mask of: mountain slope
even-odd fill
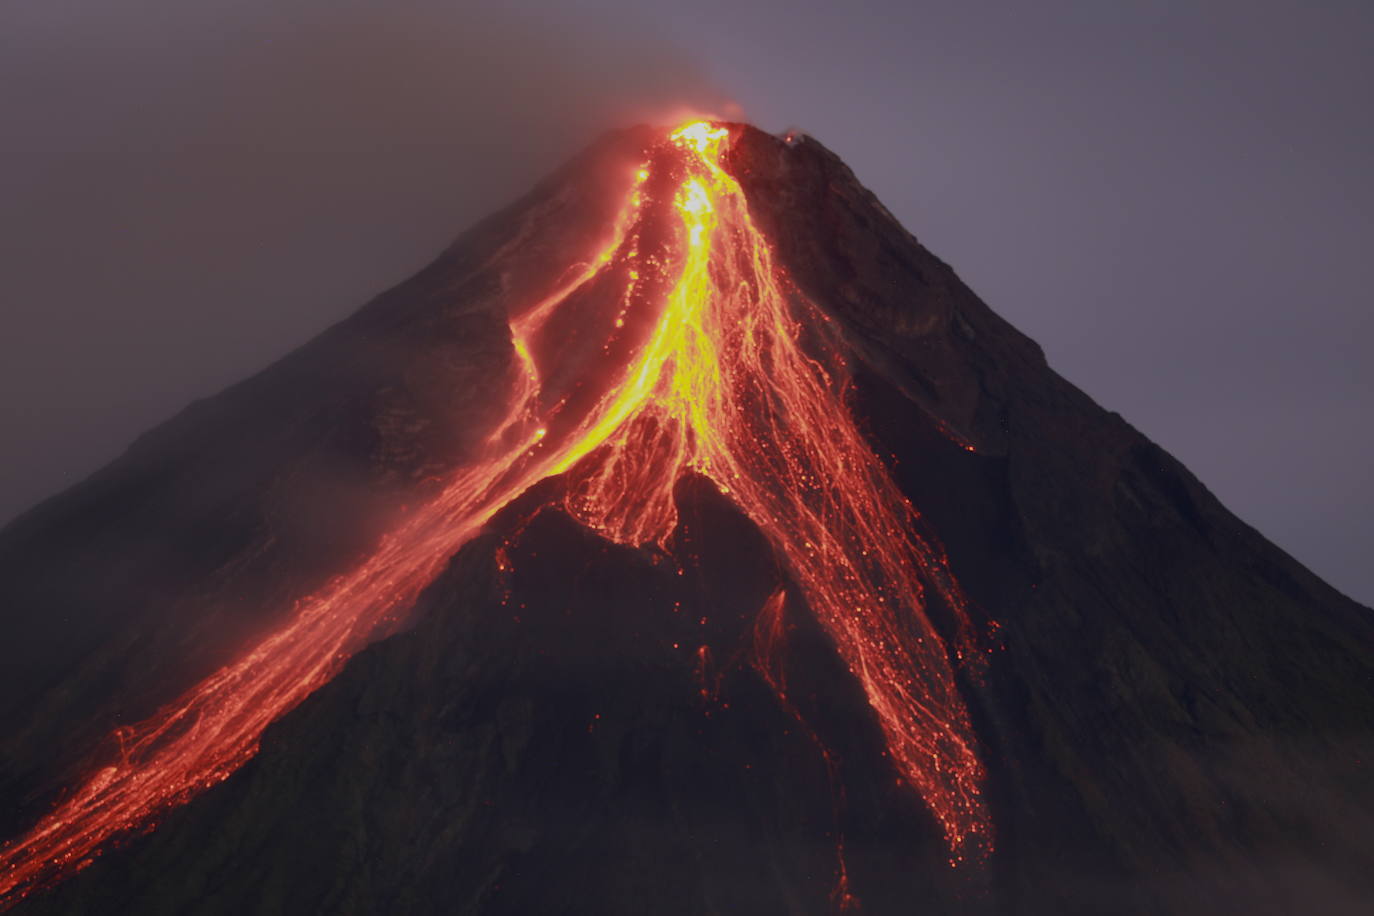
[[[703,477],[688,475],[673,490],[679,514],[667,552],[609,543],[555,508],[577,475],[551,478],[503,509],[424,592],[414,628],[362,651],[335,679],[267,732],[260,755],[218,787],[51,892],[31,896],[16,911],[290,911],[823,912],[856,899],[866,912],[1354,912],[1371,891],[1374,803],[1365,772],[1374,745],[1374,634],[1369,611],[1343,598],[1231,515],[1177,462],[1049,370],[1038,348],[996,316],[896,222],[835,157],[809,138],[789,142],[737,125],[722,159],[789,281],[834,323],[853,374],[848,403],[968,598],[987,670],[954,669],[976,735],[995,840],[987,860],[950,868],[941,825],[889,756],[890,732],[842,661],[804,586],[805,569],[783,561],[757,527]],[[83,746],[127,711],[167,699],[267,623],[171,614],[208,592],[254,610],[346,566],[389,521],[389,501],[423,492],[425,479],[464,462],[499,399],[500,372],[513,361],[505,314],[539,299],[615,213],[617,170],[661,139],[640,129],[606,139],[514,207],[473,231],[431,267],[279,365],[150,435],[115,467],[11,526],[0,539],[17,633],[43,647],[16,676],[4,775],[30,797],[15,828],[69,779]],[[50,633],[40,606],[98,608],[98,597],[54,587],[64,567],[117,562],[128,580],[96,575],[109,615]],[[184,540],[167,521],[217,533],[189,558],[159,546],[143,572],[123,560],[137,536]],[[326,512],[282,493],[350,461],[348,483]],[[302,531],[226,537],[226,518],[285,519]],[[958,615],[934,601],[928,613],[945,643],[958,646]],[[260,463],[222,456],[225,442],[249,442]],[[400,389],[406,407],[379,406],[378,393]],[[208,588],[206,574],[226,563],[234,571]],[[163,586],[183,605],[149,600]]]
[[[563,273],[571,240],[584,240],[615,214],[622,165],[644,142],[628,135],[606,140],[518,203],[475,226],[431,265],[260,374],[188,409],[135,442],[125,455],[87,480],[21,516],[0,532],[0,599],[7,635],[0,653],[0,796],[24,799],[0,821],[11,834],[36,817],[57,787],[68,785],[92,745],[120,722],[138,721],[289,616],[295,601],[366,554],[398,517],[398,508],[433,491],[435,481],[471,457],[479,435],[502,408],[490,389],[512,363],[506,315],[508,302],[541,296]]]

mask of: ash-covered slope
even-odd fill
[[[405,507],[433,492],[438,481],[471,457],[481,433],[503,410],[498,384],[513,362],[506,312],[511,302],[538,298],[567,270],[569,255],[615,215],[624,167],[645,143],[632,133],[605,139],[515,204],[472,228],[431,265],[263,372],[213,398],[200,401],[134,443],[123,456],[87,480],[28,512],[0,531],[0,598],[5,636],[0,642],[0,797],[8,800],[0,822],[7,837],[33,821],[116,724],[138,721],[290,616],[294,602],[368,553]]]
[[[701,477],[677,485],[680,517],[669,554],[607,543],[555,508],[564,480],[548,479],[501,512],[422,595],[414,629],[374,645],[266,735],[260,755],[230,779],[54,890],[29,897],[15,912],[825,912],[854,898],[865,912],[1357,912],[1374,891],[1374,799],[1365,770],[1374,750],[1374,634],[1369,611],[1337,594],[1229,513],[1174,460],[1052,372],[1035,345],[998,318],[897,223],[834,156],[810,139],[788,142],[739,126],[724,160],[785,272],[836,323],[853,356],[853,409],[962,585],[980,629],[992,629],[986,675],[958,677],[977,735],[996,841],[987,862],[950,867],[939,824],[895,769],[868,698],[840,661],[788,568],[753,524]],[[30,800],[10,817],[25,820],[66,778],[93,736],[172,695],[271,622],[262,617],[350,562],[388,522],[390,501],[422,495],[425,480],[461,463],[500,402],[499,377],[512,360],[505,316],[556,285],[579,241],[615,217],[617,168],[658,136],[640,130],[609,137],[512,209],[482,224],[425,271],[277,366],[149,435],[115,466],[9,527],[0,540],[8,628],[40,649],[14,652],[3,775]],[[342,467],[348,484],[322,506],[299,491]],[[780,585],[788,595],[775,616],[760,613]],[[78,619],[54,628],[55,608]],[[953,645],[952,620],[933,616]]]

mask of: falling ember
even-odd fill
[[[565,510],[607,539],[626,544],[667,546],[678,519],[672,491],[684,474],[703,474],[759,527],[784,562],[798,590],[867,694],[901,778],[915,787],[942,827],[954,860],[990,849],[990,822],[981,794],[983,772],[946,646],[926,615],[925,582],[959,621],[954,656],[975,658],[964,599],[941,554],[915,535],[915,514],[857,428],[845,403],[843,365],[837,344],[803,338],[804,319],[825,317],[792,288],[750,216],[743,189],[721,164],[729,129],[697,121],[675,131],[637,172],[608,244],[558,290],[511,319],[515,367],[510,414],[487,438],[487,455],[454,475],[437,497],[408,516],[361,565],[300,602],[288,624],[143,723],[117,730],[117,758],[96,770],[31,831],[0,849],[0,907],[85,865],[112,839],[152,827],[163,813],[226,778],[256,753],[262,731],[336,674],[349,655],[394,624],[458,549],[503,507],[546,476],[567,474]],[[619,307],[603,349],[605,388],[582,398],[553,391],[539,365],[540,333],[589,282],[622,282]],[[657,241],[650,224],[670,215],[670,241]]]

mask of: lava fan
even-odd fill
[[[742,125],[698,123],[611,134],[516,204],[475,227],[433,265],[261,375],[174,419],[91,480],[19,520],[0,536],[4,604],[12,610],[0,782],[14,799],[0,860],[0,906],[27,911],[774,912],[1062,912],[1067,909],[1144,913],[1289,901],[1294,867],[1331,899],[1368,890],[1368,855],[1329,856],[1326,837],[1374,827],[1360,770],[1374,737],[1370,619],[1230,515],[1173,460],[1052,373],[1033,344],[1000,321],[813,140],[779,140]]]

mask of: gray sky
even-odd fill
[[[1374,453],[1370,242],[1374,240],[1374,6],[1365,0],[933,2],[514,2],[498,14],[431,0],[7,0],[0,12],[0,403],[5,442],[0,474],[0,518],[7,518],[111,459],[139,432],[264,365],[422,265],[469,222],[511,199],[607,125],[671,118],[674,106],[740,104],[745,118],[769,130],[800,126],[841,155],[892,211],[1002,314],[1042,344],[1055,368],[1186,462],[1232,509],[1334,584],[1366,603],[1374,602]]]

